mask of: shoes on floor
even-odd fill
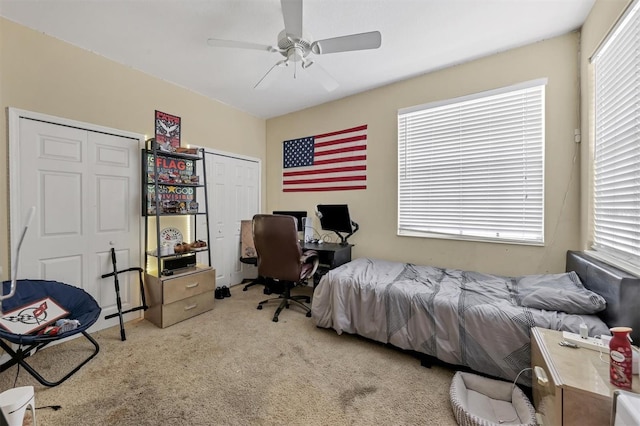
[[[217,287],[215,290],[215,299],[223,299],[224,297],[223,292],[221,287]]]
[[[226,297],[231,297],[231,293],[229,287],[225,286],[223,286],[215,289],[215,298],[218,299],[222,299]]]
[[[223,297],[231,297],[231,295],[230,288],[226,286],[222,286],[222,289]]]

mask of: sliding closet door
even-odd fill
[[[140,206],[139,140],[133,135],[110,129],[91,130],[92,125],[59,119],[59,124],[52,123],[56,118],[46,117],[47,121],[21,116],[14,116],[11,122],[12,136],[10,151],[11,182],[12,246],[21,231],[25,214],[31,206],[36,206],[36,214],[25,238],[20,255],[19,278],[55,280],[82,288],[92,295],[103,309],[103,314],[93,330],[115,325],[117,320],[104,321],[104,315],[117,312],[116,295],[113,279],[102,279],[101,275],[112,271],[110,252],[112,246],[116,250],[119,270],[140,265],[141,260],[139,216]],[[139,297],[137,278],[123,275],[120,280],[122,302],[124,310],[138,303]]]
[[[216,270],[216,286],[231,286],[241,283],[245,273],[243,265],[239,260],[240,256],[240,242],[241,220],[250,219],[259,212],[260,200],[260,164],[258,160],[241,158],[230,155],[207,152],[206,160],[209,199],[210,243],[212,254],[212,265]],[[255,266],[249,274],[255,275]]]

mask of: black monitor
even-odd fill
[[[336,233],[340,239],[342,245],[346,245],[349,237],[359,229],[358,224],[351,220],[347,204],[325,204],[323,205],[317,205],[317,211],[321,226],[323,230],[332,231]],[[341,234],[348,234],[345,236]]]
[[[297,228],[298,232],[304,232],[304,227],[303,218],[307,218],[307,212],[305,211],[273,211],[273,214],[279,215],[283,215],[292,216],[297,219]]]

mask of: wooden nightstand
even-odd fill
[[[602,354],[602,361],[599,352],[584,348],[575,349],[558,345],[563,340],[562,332],[535,327],[531,333],[531,362],[534,369],[533,380],[533,389],[534,405],[543,425],[581,425],[605,426],[610,424],[613,392],[617,388],[609,383],[609,357],[607,353]],[[640,379],[634,374],[633,379],[633,392],[640,393]]]
[[[154,273],[145,273],[145,290],[149,307],[145,314],[145,318],[157,326],[164,328],[212,309],[214,304],[215,280],[215,268],[201,266],[182,273],[170,276],[158,276]]]

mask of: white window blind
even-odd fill
[[[597,251],[635,267],[640,267],[640,68],[640,16],[637,0],[616,26],[592,60],[594,67],[595,90],[594,203],[594,241],[593,248]]]
[[[398,114],[398,235],[454,238],[535,244],[543,244],[544,134],[544,91],[546,80],[538,80],[467,97],[400,110]]]

